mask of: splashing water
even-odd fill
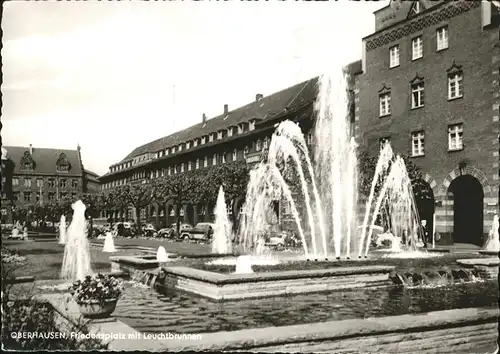
[[[62,215],[60,219],[59,230],[59,244],[65,244],[67,236],[66,235],[66,220],[64,215]]]
[[[273,135],[266,160],[251,171],[239,236],[245,250],[255,250],[259,239],[269,234],[270,225],[269,219],[274,201],[286,201],[290,207],[290,212],[295,222],[306,258],[313,257],[317,260],[320,255],[326,258],[333,253],[338,260],[342,254],[349,258],[354,253],[367,256],[375,224],[379,216],[385,217],[386,228],[395,236],[394,252],[400,251],[399,246],[415,251],[420,224],[410,181],[403,158],[394,156],[390,143],[385,144],[380,151],[362,222],[360,233],[356,211],[358,204],[358,177],[357,145],[351,134],[348,105],[347,79],[342,71],[329,75],[323,75],[320,79],[319,91],[316,104],[314,165],[300,127],[291,121],[281,122]]]
[[[163,246],[159,246],[158,251],[157,249],[156,260],[159,262],[165,262],[169,261],[168,253],[167,253],[165,248]]]
[[[220,186],[217,200],[215,210],[215,221],[213,238],[212,245],[212,253],[225,254],[230,254],[232,251],[232,226],[227,214],[227,208],[225,200],[225,196],[222,185]]]
[[[111,253],[116,252],[116,249],[114,243],[113,237],[111,232],[107,232],[106,235],[103,247],[102,252]]]
[[[498,252],[500,251],[499,227],[499,218],[497,214],[495,214],[493,218],[493,221],[491,230],[490,230],[488,238],[485,245],[485,248],[487,251]]]
[[[86,208],[81,199],[72,204],[73,214],[72,221],[68,229],[65,249],[60,278],[73,281],[80,280],[84,280],[85,276],[92,275],[89,247],[86,231],[85,232],[86,227],[85,212]]]

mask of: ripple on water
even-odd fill
[[[425,312],[456,308],[497,306],[498,286],[497,282],[482,282],[427,289],[382,288],[378,289],[357,289],[318,294],[306,294],[272,298],[254,299],[226,302],[216,302],[190,294],[171,292],[168,297],[157,293],[151,289],[127,288],[122,299],[118,302],[114,316],[140,331],[153,332],[199,333],[221,331],[231,331],[240,329],[291,325],[354,318],[376,317]]]

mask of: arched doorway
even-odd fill
[[[435,198],[433,190],[429,183],[422,179],[417,179],[413,184],[413,189],[415,200],[416,206],[419,213],[420,220],[427,220],[427,229],[429,233],[429,237],[432,238],[432,232],[434,228]]]
[[[454,243],[465,243],[474,244],[480,246],[483,244],[483,205],[484,195],[483,188],[478,179],[470,175],[462,175],[453,180],[450,185],[448,190],[453,194],[453,239]]]

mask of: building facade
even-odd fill
[[[425,179],[433,193],[433,204],[421,216],[432,224],[435,219],[435,230],[441,234],[443,243],[468,243],[482,245],[491,226],[494,213],[498,213],[499,167],[499,152],[500,56],[499,10],[491,1],[453,1],[445,2],[423,1],[394,1],[387,6],[375,12],[376,32],[363,39],[362,73],[355,82],[355,135],[360,145],[371,151],[385,140],[390,140],[395,152],[411,156],[414,163],[422,169]]]
[[[2,223],[10,222],[12,217],[11,213],[14,207],[29,207],[66,198],[76,198],[79,194],[84,193],[98,192],[100,188],[96,174],[84,169],[79,147],[75,150],[40,148],[30,146],[29,147],[7,146],[2,146],[2,205],[1,209],[2,215]]]

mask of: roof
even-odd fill
[[[86,169],[84,169],[85,174],[95,177],[99,177],[100,176],[96,173]]]
[[[154,152],[183,143],[220,130],[229,128],[231,126],[236,126],[241,123],[248,122],[253,119],[264,119],[268,117],[282,112],[284,108],[291,105],[296,99],[300,99],[299,95],[304,88],[308,86],[314,86],[317,81],[317,77],[298,84],[243,106],[228,112],[227,116],[223,114],[199,123],[177,132],[138,147],[125,157],[120,163],[142,154]]]
[[[8,146],[3,146],[7,151],[7,157],[13,165],[13,174],[26,174],[63,175],[82,176],[82,170],[78,152],[77,150],[42,148],[33,147],[32,158],[35,163],[35,167],[33,171],[27,171],[21,170],[21,161],[25,153],[29,153],[30,147]],[[62,154],[65,154],[67,160],[70,164],[69,172],[58,172],[56,168],[56,163]]]
[[[223,114],[199,123],[177,132],[138,147],[134,150],[118,163],[113,164],[113,166],[122,163],[135,157],[148,153],[153,153],[218,131],[233,126],[256,119],[268,119],[273,117],[280,116],[284,113],[289,112],[311,103],[315,100],[318,90],[317,84],[319,79],[318,76],[308,80],[287,88],[276,93],[264,97],[258,101],[254,101],[236,109],[228,112],[227,116]],[[349,64],[346,68],[347,72],[353,76],[362,72],[361,60]]]

